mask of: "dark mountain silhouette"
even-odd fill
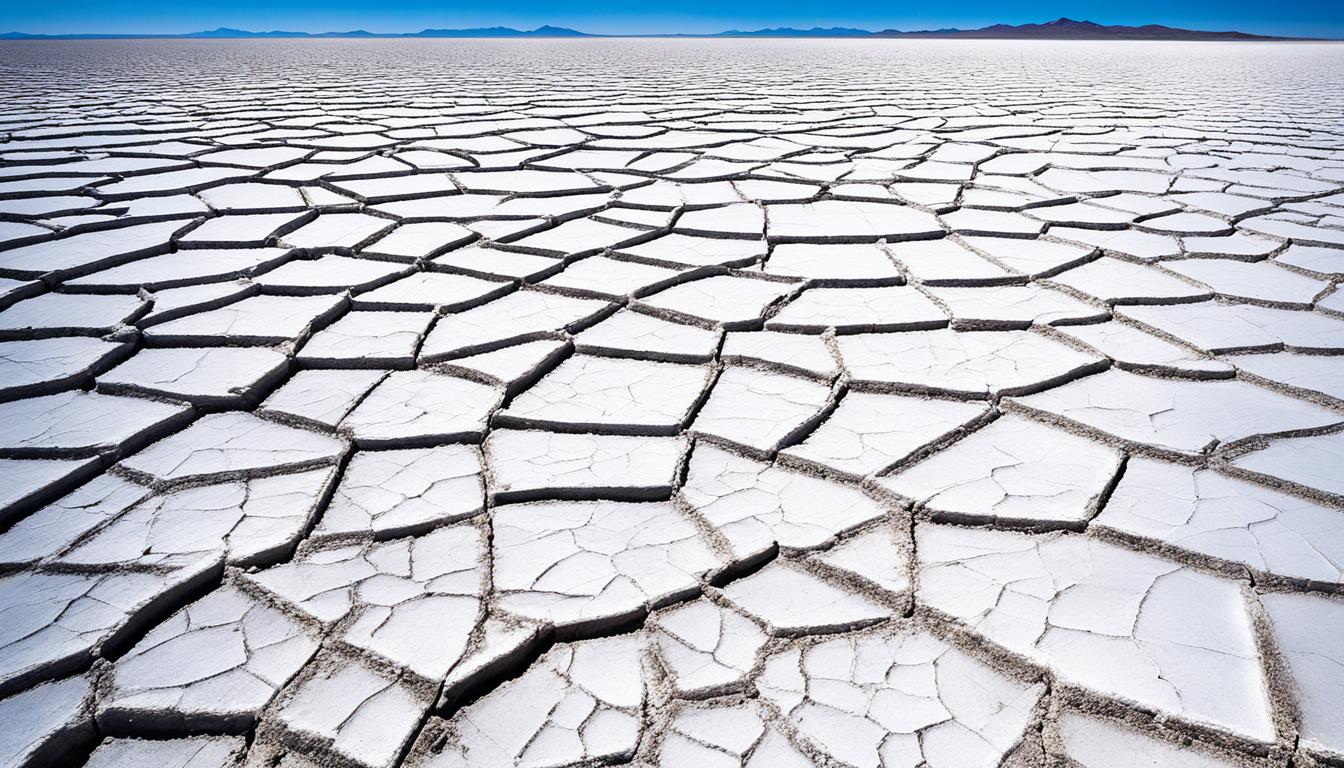
[[[418,32],[398,33],[375,33],[362,30],[316,33],[284,31],[255,32],[223,27],[213,30],[179,34],[31,34],[18,32],[0,33],[0,39],[16,40],[41,39],[207,38],[211,39],[256,38],[513,38],[536,37],[762,37],[785,38],[823,37],[869,38],[983,39],[1062,40],[1218,40],[1239,41],[1309,39],[1267,36],[1234,31],[1209,31],[1184,29],[1152,24],[1139,26],[1102,25],[1091,22],[1061,18],[1047,23],[1014,25],[1000,24],[969,30],[953,28],[912,31],[889,29],[876,32],[860,29],[839,27],[802,29],[782,27],[749,31],[733,30],[710,34],[665,33],[644,35],[593,35],[572,29],[547,25],[531,30],[520,30],[508,27],[494,27],[459,29],[425,29]]]
[[[1040,39],[1063,40],[1263,40],[1286,39],[1233,31],[1207,31],[1183,29],[1151,24],[1141,26],[1101,25],[1088,21],[1075,21],[1065,17],[1054,21],[1038,24],[1009,25],[998,24],[977,29],[966,30],[951,28],[946,29],[915,31],[885,30],[873,33],[874,37],[894,38],[976,39]]]
[[[497,37],[587,37],[591,35],[571,29],[546,25],[532,30],[522,31],[506,27],[496,27],[473,29],[427,29],[404,36],[410,37],[450,37],[454,38]]]
[[[428,29],[411,33],[375,33],[363,30],[315,33],[286,31],[272,31],[256,32],[223,27],[212,30],[180,34],[71,34],[37,35],[14,32],[0,34],[0,39],[108,39],[149,38],[231,39],[278,38],[500,38],[527,37],[587,37],[592,36],[575,30],[551,26],[544,26],[531,30],[521,30],[505,27],[458,29]]]

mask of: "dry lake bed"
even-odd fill
[[[0,765],[492,768],[624,764],[673,768],[1227,768],[1332,766],[1344,761],[1344,83],[1344,46],[1320,44],[657,40],[404,41],[37,41],[0,44]]]

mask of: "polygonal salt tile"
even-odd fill
[[[366,255],[400,261],[414,261],[431,258],[476,239],[477,234],[458,224],[447,222],[417,222],[403,225],[365,247],[362,253]]]
[[[889,253],[880,246],[869,244],[785,244],[775,247],[763,269],[767,274],[806,279],[816,284],[828,286],[893,285],[903,282],[903,277]]]
[[[1092,229],[1058,226],[1051,226],[1050,235],[1066,240],[1078,242],[1097,247],[1105,252],[1129,256],[1146,261],[1182,255],[1182,251],[1177,240],[1171,236],[1125,229],[1118,230]]]
[[[710,370],[702,366],[577,355],[566,360],[514,400],[495,417],[500,426],[531,428],[567,429],[573,431],[605,431],[624,434],[667,435],[678,433],[705,388]]]
[[[936,520],[975,522],[1031,526],[1080,528],[1092,517],[1120,467],[1121,455],[1106,446],[1020,417],[1004,416],[919,462],[879,481],[881,485],[927,509]]]
[[[649,239],[646,231],[604,222],[588,218],[568,220],[556,226],[509,242],[509,247],[526,252],[549,256],[561,257],[592,253],[606,249],[617,249],[626,244]]]
[[[1316,247],[1297,244],[1293,244],[1276,256],[1274,260],[1286,264],[1314,273],[1324,275],[1337,275],[1344,274],[1344,250],[1337,248]]]
[[[152,445],[120,463],[121,467],[157,480],[176,483],[216,481],[289,471],[296,471],[334,464],[347,448],[343,442],[331,437],[261,419],[248,413],[231,412],[206,415],[183,430]]]
[[[1195,192],[1171,195],[1170,199],[1190,207],[1230,217],[1242,216],[1249,213],[1270,208],[1264,201],[1254,198],[1218,192]]]
[[[1235,259],[1186,259],[1165,263],[1166,268],[1209,286],[1220,295],[1236,298],[1256,300],[1297,307],[1308,307],[1315,297],[1329,287],[1329,283],[1304,276],[1268,262],[1247,262]]]
[[[1056,227],[1110,230],[1118,229],[1131,222],[1136,218],[1135,214],[1085,202],[1075,202],[1066,204],[1035,207],[1025,211],[1026,216],[1052,224],[1052,234]]]
[[[422,362],[433,362],[490,351],[513,342],[530,341],[542,334],[565,330],[578,331],[609,311],[611,305],[601,300],[569,297],[535,291],[518,291],[483,305],[445,316],[439,320],[424,341],[419,357]]]
[[[814,561],[878,587],[894,595],[903,596],[908,594],[911,588],[910,571],[911,556],[907,533],[885,525],[864,531],[844,540],[832,548],[813,555]]]
[[[669,723],[659,748],[657,765],[661,768],[673,768],[684,765],[711,766],[723,768],[813,768],[814,762],[789,742],[776,725],[768,722],[762,708],[753,702],[742,704],[717,704],[706,707],[683,707]]]
[[[845,396],[836,410],[802,442],[782,450],[781,455],[818,463],[855,479],[881,472],[924,448],[956,434],[989,413],[984,404],[872,393],[852,392]]]
[[[1071,324],[1099,321],[1109,319],[1109,313],[1103,309],[1091,306],[1062,292],[1033,285],[1021,286],[951,287],[936,287],[929,289],[934,298],[945,305],[957,327],[984,329],[1028,328],[1032,325]]]
[[[271,294],[303,296],[323,294],[336,294],[352,291],[357,293],[385,285],[409,273],[412,268],[398,263],[327,254],[315,259],[296,259],[254,278],[264,293]]]
[[[271,349],[219,347],[215,348],[146,348],[98,378],[98,391],[112,393],[138,393],[186,401],[198,406],[221,408],[243,408],[256,403],[288,370],[289,362],[286,356]]]
[[[560,501],[501,506],[494,509],[494,584],[497,607],[525,618],[545,621],[565,630],[596,629],[620,624],[671,601],[699,592],[703,575],[723,565],[690,520],[669,503],[595,502],[570,502]]]
[[[60,551],[81,536],[134,506],[150,493],[149,489],[128,482],[110,474],[104,474],[18,521],[0,536],[0,565],[12,566],[32,563]]]
[[[676,221],[675,228],[677,232],[686,235],[695,235],[713,237],[724,237],[759,240],[765,230],[765,215],[761,207],[753,203],[732,203],[727,205],[686,211]]]
[[[1150,231],[1190,236],[1230,234],[1233,227],[1225,220],[1197,213],[1181,212],[1144,220],[1135,224],[1136,229],[1143,231]]]
[[[340,423],[341,432],[350,434],[360,448],[411,447],[456,442],[477,442],[485,432],[488,416],[499,403],[502,393],[495,387],[464,379],[422,370],[395,371],[381,381]]]
[[[0,459],[0,521],[7,521],[18,517],[36,507],[61,495],[97,473],[101,468],[101,462],[96,458],[81,459]]]
[[[0,701],[0,720],[7,725],[0,733],[0,760],[7,766],[23,767],[58,764],[74,750],[95,740],[97,736],[89,710],[94,681],[88,676],[79,676],[38,686]]]
[[[453,176],[463,188],[469,191],[511,195],[560,195],[598,191],[602,187],[584,175],[571,171],[551,171],[527,169],[485,172],[474,171],[457,173]]]
[[[574,350],[568,341],[551,338],[544,338],[535,341],[518,343],[491,351],[454,359],[439,366],[441,370],[498,385],[504,388],[509,398],[528,387]]]
[[[1013,273],[977,254],[965,246],[950,239],[902,242],[893,243],[889,249],[908,274],[926,285],[977,285],[992,284],[1014,279]]]
[[[1338,316],[1344,314],[1344,291],[1337,287],[1332,291],[1316,301],[1315,306],[1318,309]]]
[[[210,283],[170,289],[155,289],[152,295],[153,305],[150,312],[137,321],[136,325],[142,330],[152,326],[192,314],[222,307],[247,297],[256,295],[259,287],[245,279],[216,283]]]
[[[1107,256],[1051,277],[1051,282],[1068,287],[1109,304],[1155,304],[1204,299],[1210,296],[1209,292],[1154,267],[1135,263]]]
[[[540,643],[543,628],[538,624],[520,621],[500,614],[487,615],[476,631],[472,645],[459,662],[453,666],[443,683],[439,698],[439,708],[447,708],[496,684],[500,673],[515,667],[520,659],[527,657]]]
[[[1022,274],[1037,277],[1053,274],[1080,263],[1093,253],[1093,249],[1061,243],[1016,237],[988,237],[970,236],[962,238],[967,245],[989,256],[997,263]]]
[[[1224,358],[1243,372],[1264,380],[1311,393],[1318,393],[1344,401],[1344,366],[1339,358],[1329,355],[1301,355],[1288,352],[1279,352],[1269,354],[1228,356]]]
[[[302,222],[302,215],[296,212],[280,213],[230,214],[208,219],[182,236],[178,241],[187,248],[205,248],[256,247],[266,245],[278,233],[291,230]]]
[[[38,683],[84,667],[107,647],[123,641],[165,606],[199,583],[204,574],[198,570],[161,573],[117,573],[101,574],[21,572],[0,577],[0,659],[0,696],[6,696]]]
[[[882,506],[855,488],[803,473],[789,471],[744,458],[701,442],[693,452],[681,496],[710,525],[724,535],[738,561],[750,560],[778,546],[790,550],[814,549],[833,541],[837,535],[882,516]]]
[[[111,333],[120,325],[132,322],[150,308],[149,304],[137,295],[103,295],[46,293],[15,303],[0,311],[0,338],[42,338],[56,336],[79,335],[101,336]]]
[[[87,273],[141,256],[165,252],[168,248],[170,238],[193,221],[180,219],[77,233],[73,235],[9,249],[0,254],[0,268],[12,277],[35,278],[45,275],[58,276]]]
[[[230,731],[250,728],[272,697],[316,653],[320,639],[296,620],[233,587],[227,585],[184,607],[151,631],[114,664],[107,695],[99,701],[98,723],[106,731],[133,729],[140,732],[222,729]]]
[[[85,337],[60,337],[54,338],[0,342],[0,398],[9,399],[50,393],[64,388],[78,386],[131,353],[134,346],[127,342],[117,342]]]
[[[840,764],[868,768],[883,766],[996,768],[1023,737],[1046,686],[1017,680],[929,634],[900,631],[831,639],[800,649],[784,650],[769,658],[756,685],[761,697],[775,705],[806,744]]]
[[[1240,381],[1229,380],[1192,382],[1143,376],[1112,369],[1038,394],[1012,398],[1007,402],[1034,412],[1047,414],[1137,445],[1169,453],[1189,455],[1205,452],[1217,445],[1260,435],[1270,435],[1337,424],[1344,420],[1329,409]]]
[[[679,695],[694,697],[716,694],[744,682],[755,667],[758,653],[768,640],[767,636],[755,622],[730,609],[721,606],[707,599],[701,599],[661,612],[652,621],[654,641],[659,655],[671,675],[672,683]]]
[[[1269,742],[1274,738],[1265,680],[1245,599],[1237,583],[1188,569],[1172,562],[1075,535],[1036,535],[979,529],[925,525],[915,531],[920,574],[917,602],[965,624],[975,634],[1054,670],[1061,683],[1078,686],[1189,721],[1228,730],[1252,741]]]
[[[557,258],[504,250],[480,242],[432,258],[425,266],[435,270],[497,280],[519,280],[534,282],[561,271],[565,262]],[[473,228],[482,229],[479,224],[470,224]],[[504,237],[506,233],[492,233],[499,237]],[[513,224],[517,222],[503,222]]]
[[[1056,727],[1061,750],[1071,760],[1084,768],[1241,768],[1242,764],[1218,757],[1208,752],[1194,748],[1187,737],[1177,734],[1167,740],[1155,737],[1149,728],[1142,732],[1128,728],[1102,718],[1073,711],[1067,711],[1058,716]]]
[[[381,370],[342,370],[338,371],[311,370],[297,372],[268,398],[257,412],[263,415],[280,415],[288,419],[316,425],[328,429],[334,429],[339,422],[387,373]]]
[[[43,293],[45,286],[40,280],[24,280],[0,277],[0,309],[7,307],[18,301]]]
[[[669,265],[712,266],[719,265],[733,267],[746,266],[765,256],[766,248],[764,241],[731,238],[697,237],[679,233],[672,233],[647,242],[621,248],[619,253],[652,263]]]
[[[618,357],[636,357],[673,362],[706,362],[712,359],[719,346],[720,332],[672,322],[650,315],[628,310],[623,310],[575,335],[575,349],[580,352]]]
[[[797,332],[818,333],[832,327],[839,333],[884,332],[939,328],[948,325],[948,316],[944,310],[918,290],[907,286],[876,287],[809,288],[792,300],[764,324],[770,329]]]
[[[871,242],[879,239],[896,240],[925,239],[942,237],[943,231],[936,218],[930,214],[900,205],[854,201],[825,200],[813,203],[793,204],[773,204],[766,207],[768,219],[767,235],[770,240],[778,242]]]
[[[721,590],[723,596],[735,606],[764,624],[771,635],[788,636],[848,631],[892,618],[892,610],[861,595],[851,593],[795,565],[776,561],[748,577],[733,582]]]
[[[1211,378],[1226,378],[1233,374],[1233,367],[1226,362],[1201,356],[1160,337],[1123,323],[1113,321],[1104,323],[1059,328],[1059,334],[1074,339],[1108,357],[1118,366],[1124,369],[1142,372],[1174,373]]]
[[[1344,603],[1321,596],[1309,594],[1273,593],[1261,596],[1261,601],[1269,615],[1278,649],[1285,659],[1301,712],[1298,747],[1321,757],[1337,759],[1344,755],[1344,724],[1338,716],[1344,704],[1344,652],[1337,641],[1344,629]]]
[[[610,258],[603,256],[593,256],[570,264],[562,271],[544,280],[540,284],[578,295],[614,299],[629,295],[638,296],[653,292],[686,279],[687,275],[679,270],[637,262]]]
[[[1021,331],[959,331],[942,329],[917,332],[844,336],[836,339],[842,358],[855,383],[862,387],[940,393],[982,398],[988,395],[1033,391],[1053,386],[1104,367],[1104,361],[1099,357],[1073,349],[1039,334]]]
[[[244,182],[224,185],[201,190],[197,195],[204,203],[217,210],[303,210],[307,205],[302,192],[286,185],[255,182]]]
[[[1344,460],[1344,433],[1337,432],[1332,434],[1302,437],[1288,437],[1270,441],[1269,446],[1232,460],[1231,464],[1239,470],[1265,478],[1286,481],[1297,486],[1344,498],[1344,479],[1338,470]]]
[[[1269,488],[1200,469],[1133,457],[1094,525],[1226,561],[1240,564],[1262,573],[1297,581],[1335,585],[1344,582],[1344,521],[1337,510]]]
[[[1192,256],[1222,258],[1221,257],[1262,259],[1281,249],[1283,243],[1275,238],[1249,236],[1238,232],[1225,236],[1203,237],[1184,237],[1182,242],[1187,254]]]
[[[351,300],[355,309],[380,310],[436,310],[440,312],[458,312],[494,300],[513,290],[512,285],[506,282],[443,272],[415,272],[393,282],[360,294]]]
[[[732,275],[715,275],[674,286],[640,300],[644,304],[650,307],[731,330],[758,328],[763,317],[786,296],[795,290],[797,284],[771,280],[753,279]]]
[[[478,620],[484,586],[485,544],[480,530],[468,525],[445,527],[419,537],[309,551],[290,562],[245,576],[248,580],[328,626],[340,622],[340,639],[433,682],[442,678],[463,655]]]
[[[476,449],[466,446],[448,445],[436,447],[380,451],[359,451],[348,463],[338,487],[314,532],[314,536],[361,534],[370,534],[377,540],[422,533],[438,526],[478,514],[484,507],[480,460]]]
[[[86,768],[116,768],[128,765],[155,765],[167,768],[238,768],[242,766],[247,746],[246,740],[239,736],[192,736],[182,738],[155,740],[127,738],[105,740],[89,757]]]
[[[1160,306],[1130,306],[1117,308],[1117,315],[1137,322],[1210,353],[1232,353],[1248,351],[1276,351],[1285,347],[1294,351],[1331,353],[1344,348],[1344,320],[1319,312],[1274,308],[1241,304],[1207,303]]]
[[[404,198],[424,197],[429,195],[456,192],[457,189],[448,175],[439,173],[343,180],[333,185],[344,191],[350,193],[363,202],[374,202]]]
[[[661,499],[670,496],[686,442],[683,438],[612,435],[575,434],[498,429],[491,432],[484,446],[492,471],[491,493],[496,503],[554,498],[561,499],[591,499],[606,498],[630,500]]]
[[[406,763],[417,768],[446,768],[469,765],[554,765],[607,764],[627,761],[638,747],[643,726],[646,673],[642,659],[643,640],[635,634],[558,645],[531,664],[521,676],[509,681],[458,712],[453,718],[446,744],[434,753],[422,753]]]
[[[0,453],[7,458],[69,458],[90,456],[107,453],[118,455],[127,453],[181,426],[191,418],[191,407],[133,398],[116,397],[80,391],[67,392],[0,403]]]
[[[730,366],[719,376],[708,399],[697,415],[691,427],[694,432],[734,443],[763,454],[771,454],[806,430],[830,400],[830,388],[815,381],[743,366]]]
[[[194,346],[217,345],[245,345],[270,346],[296,341],[306,337],[313,328],[325,325],[344,311],[347,303],[343,296],[288,297],[284,296],[253,296],[219,308],[214,308],[157,324],[144,330],[146,343],[159,346],[186,345]]]
[[[395,224],[392,220],[361,213],[326,213],[305,224],[297,229],[282,236],[281,241],[285,246],[314,250],[333,249],[337,248],[354,249],[371,242],[380,234]]]
[[[965,236],[982,236],[974,239],[1000,239],[1019,238],[1024,239],[1033,237],[1041,232],[1045,225],[1039,221],[1015,212],[963,208],[956,211],[943,214],[940,218],[950,231]]]
[[[428,695],[359,661],[331,654],[319,657],[314,674],[300,682],[280,705],[274,716],[276,725],[310,743],[321,745],[349,763],[368,768],[392,768],[419,725],[432,700]]]
[[[84,568],[143,567],[200,568],[215,562],[245,567],[273,562],[291,552],[310,525],[334,473],[329,468],[217,485],[195,486],[147,499],[104,526],[58,558],[59,563]]]
[[[767,367],[830,380],[838,371],[836,360],[822,339],[816,336],[770,331],[728,332],[719,355],[725,363],[740,363],[763,364]]]
[[[434,318],[433,313],[394,311],[353,311],[315,334],[306,342],[295,358],[300,365],[312,367],[373,367],[410,368],[414,366],[416,350]]]

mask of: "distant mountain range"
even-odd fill
[[[16,32],[0,33],[0,39],[14,40],[33,39],[187,39],[322,38],[506,38],[529,37],[591,37],[595,36],[570,29],[545,25],[532,30],[520,30],[499,26],[484,28],[456,29],[425,29],[418,32],[404,33],[375,33],[362,30],[314,33],[290,31],[274,31],[256,32],[223,27],[213,30],[176,34],[33,34]]]
[[[872,34],[876,37],[902,38],[963,39],[1028,39],[1077,40],[1266,40],[1290,39],[1232,31],[1205,31],[1184,29],[1152,24],[1140,26],[1101,25],[1088,21],[1075,21],[1065,17],[1054,21],[1038,24],[1009,25],[998,24],[977,29],[966,30],[951,28],[947,29],[916,31],[884,30]]]
[[[227,28],[181,34],[29,34],[17,32],[0,33],[0,40],[72,39],[211,38],[215,39],[258,38],[562,38],[585,37],[728,37],[751,38],[893,38],[960,39],[1083,40],[1241,41],[1307,39],[1267,36],[1234,31],[1208,31],[1183,29],[1151,24],[1140,26],[1106,25],[1061,18],[1047,23],[1015,25],[997,24],[976,29],[946,29],[911,31],[891,29],[876,31],[841,27],[801,29],[775,28],[750,31],[732,30],[710,34],[665,33],[644,35],[594,35],[562,27],[544,26],[531,30],[497,27],[461,29],[429,29],[406,33],[374,33],[362,30],[317,33],[282,31],[256,32]]]

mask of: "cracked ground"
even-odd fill
[[[741,41],[343,41],[2,43],[0,56],[0,767],[341,768],[631,765],[670,768],[1310,768],[1344,764],[1344,57],[1331,45]]]

